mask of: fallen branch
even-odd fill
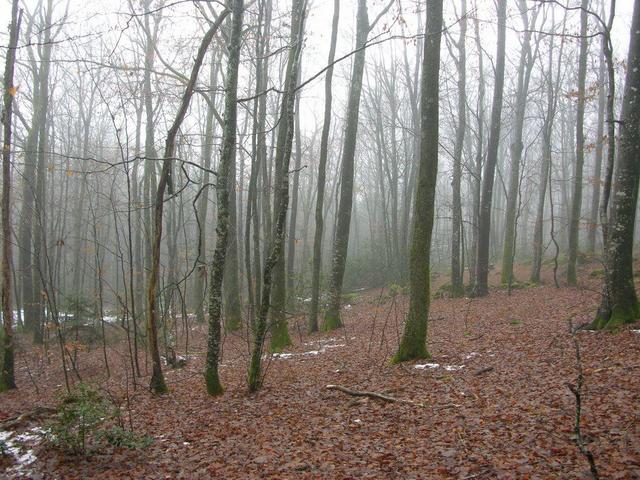
[[[591,475],[594,480],[600,480],[599,473],[596,466],[593,453],[587,448],[585,438],[581,429],[582,397],[582,391],[584,383],[583,367],[581,358],[580,345],[577,338],[571,321],[569,321],[569,328],[572,338],[575,350],[577,368],[578,372],[576,386],[569,383],[565,384],[573,394],[575,398],[575,424],[574,429],[575,443],[581,453],[588,461]]]
[[[23,423],[36,418],[43,416],[48,416],[56,412],[55,408],[45,407],[38,407],[33,410],[28,412],[23,413],[19,415],[0,422],[0,429],[5,430],[11,429],[16,427]]]
[[[401,399],[376,392],[360,391],[353,390],[343,386],[339,385],[326,385],[325,389],[330,390],[337,390],[342,392],[348,395],[359,397],[367,397],[393,403],[403,403],[421,407],[424,407],[424,404],[420,403],[414,402],[410,400]]]
[[[479,376],[485,373],[486,373],[490,372],[494,370],[494,368],[493,366],[489,366],[489,367],[482,368],[478,370],[474,373],[475,376]]]

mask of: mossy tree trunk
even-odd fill
[[[276,186],[274,197],[273,218],[278,218],[282,208],[283,196],[287,195],[287,203],[284,208],[288,209],[289,190],[288,186],[289,166],[292,149],[295,126],[294,118],[295,114],[295,92],[300,71],[292,72],[288,70],[294,64],[299,71],[300,56],[302,47],[298,50],[296,43],[302,43],[304,31],[304,21],[296,17],[302,13],[301,7],[306,9],[306,1],[297,0],[293,5],[292,15],[291,42],[295,45],[290,55],[298,55],[297,59],[290,56],[286,72],[285,87],[288,97],[283,99],[278,127],[278,133],[276,150],[274,182]],[[289,333],[286,312],[287,289],[286,280],[285,250],[284,246],[277,249],[278,256],[272,270],[272,289],[270,303],[271,314],[269,351],[277,352],[292,344]],[[280,240],[274,239],[274,243]],[[289,105],[290,100],[293,104]]]
[[[439,142],[439,85],[440,51],[442,24],[442,0],[428,0],[421,89],[421,147],[415,203],[409,267],[410,297],[409,312],[405,323],[404,332],[398,350],[391,361],[398,362],[420,358],[427,358],[429,354],[426,347],[426,339],[430,298],[430,251],[434,212],[437,176]]]
[[[574,181],[569,228],[567,278],[567,284],[572,285],[577,285],[577,257],[579,245],[579,227],[582,199],[582,189],[585,141],[584,132],[585,100],[585,91],[588,44],[589,40],[587,36],[588,20],[587,9],[589,5],[589,0],[582,0],[581,10],[580,51],[579,55],[576,122],[576,162],[574,172]]]
[[[180,127],[185,117],[194,92],[199,72],[207,50],[220,25],[228,13],[226,9],[206,33],[201,42],[175,118],[167,134],[163,159],[162,169],[156,192],[153,213],[153,230],[151,250],[152,254],[152,260],[147,289],[147,328],[150,354],[152,359],[152,376],[150,382],[150,388],[155,393],[165,393],[167,389],[161,367],[157,336],[158,332],[157,293],[159,278],[161,241],[162,237],[163,223],[164,195],[167,190],[172,194],[174,187],[171,173],[176,147],[176,138]]]
[[[332,94],[333,62],[335,58],[339,18],[340,0],[334,0],[334,11],[332,25],[331,41],[328,62],[330,66],[326,73],[325,80],[325,98],[323,126],[321,136],[320,153],[318,169],[317,190],[315,213],[315,230],[314,237],[311,298],[308,326],[310,332],[318,331],[318,316],[320,292],[320,278],[322,258],[322,241],[324,226],[323,210],[326,178],[326,169],[328,154],[328,146],[332,113]]]
[[[355,165],[355,156],[359,118],[359,111],[365,63],[366,43],[370,31],[391,6],[393,2],[388,4],[370,25],[369,21],[366,0],[358,0],[356,35],[356,51],[353,62],[351,81],[347,105],[347,115],[342,156],[342,165],[340,177],[340,190],[339,205],[337,211],[337,222],[333,247],[332,268],[329,292],[329,304],[325,313],[323,328],[327,330],[332,330],[343,326],[340,314],[342,289],[348,248],[353,200],[353,189]]]
[[[11,294],[12,282],[12,256],[11,227],[11,169],[13,101],[18,89],[14,84],[14,70],[17,45],[22,14],[18,12],[18,0],[13,0],[11,11],[11,22],[9,30],[9,43],[6,56],[4,73],[2,123],[3,127],[2,168],[2,200],[1,204],[2,230],[3,239],[2,244],[2,289],[3,343],[2,348],[3,354],[2,371],[0,377],[0,390],[16,388],[14,369],[13,317]]]
[[[282,260],[285,243],[286,221],[289,198],[289,168],[293,141],[294,129],[293,120],[303,35],[307,6],[307,0],[293,0],[291,29],[292,47],[290,51],[287,66],[285,87],[281,107],[281,116],[275,155],[276,166],[282,174],[276,186],[278,190],[275,197],[274,212],[275,225],[271,238],[269,254],[264,261],[261,302],[256,321],[252,353],[247,378],[249,391],[256,391],[262,384],[262,372],[261,365],[269,312],[271,304],[274,270],[278,262]],[[273,337],[272,331],[272,343],[269,347],[274,348]]]
[[[223,301],[222,292],[228,243],[230,215],[230,197],[233,193],[234,178],[232,168],[235,162],[234,157],[236,153],[237,101],[238,69],[239,70],[244,4],[243,0],[234,0],[231,4],[231,26],[228,43],[228,57],[225,88],[224,122],[223,127],[221,153],[216,183],[217,207],[216,243],[210,268],[207,347],[204,376],[207,392],[211,395],[218,395],[224,393],[219,377],[218,366],[220,358]]]
[[[605,272],[605,289],[602,301],[593,325],[597,329],[614,329],[624,324],[636,321],[640,316],[640,307],[635,289],[633,273],[633,241],[640,170],[640,0],[635,0],[630,34],[630,38],[620,131],[618,162],[615,174],[615,186],[605,254],[606,267]]]

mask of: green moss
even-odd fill
[[[410,337],[404,336],[395,355],[391,358],[390,363],[395,364],[407,361],[422,359],[431,359],[431,356],[428,351],[425,344],[418,336]]]
[[[288,346],[293,345],[288,331],[288,326],[286,320],[280,320],[273,323],[272,326],[272,330],[269,347],[269,352],[273,353],[280,352]]]
[[[339,312],[337,312],[332,309],[328,309],[324,317],[324,321],[322,327],[322,331],[331,331],[339,328],[343,326]]]
[[[590,277],[596,278],[597,277],[603,277],[605,273],[605,270],[603,269],[595,269],[589,273]]]
[[[150,388],[154,394],[163,394],[169,391],[164,379],[164,377],[161,373],[160,375],[152,375],[150,383]]]
[[[342,295],[342,300],[344,303],[348,303],[352,304],[357,302],[356,301],[359,299],[359,295],[356,293],[348,293]]]
[[[261,367],[261,361],[260,356],[256,356],[252,356],[252,357],[248,372],[247,380],[248,388],[250,392],[255,392],[260,388],[261,384],[261,379],[260,375]]]
[[[220,395],[224,393],[224,389],[221,384],[218,373],[215,369],[206,369],[204,374],[207,391],[208,395],[216,396]]]
[[[510,325],[516,326],[522,324],[521,320],[517,319],[513,319],[509,321]]]

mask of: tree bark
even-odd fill
[[[11,11],[11,22],[9,32],[9,43],[5,60],[2,122],[3,127],[2,170],[2,203],[1,207],[2,235],[2,306],[3,328],[3,361],[0,379],[0,390],[12,389],[16,388],[14,369],[13,316],[11,296],[12,276],[11,205],[11,170],[13,103],[18,88],[14,85],[14,71],[18,39],[22,15],[22,11],[18,12],[18,0],[13,0]]]
[[[577,285],[577,259],[579,244],[579,226],[581,210],[585,139],[584,132],[585,93],[588,41],[587,37],[588,17],[587,9],[589,0],[582,0],[581,12],[580,49],[579,57],[576,123],[576,159],[569,229],[567,277],[567,284],[572,285]]]
[[[428,358],[429,354],[426,345],[426,340],[430,299],[430,254],[436,190],[439,142],[439,85],[440,51],[442,24],[442,0],[427,0],[427,18],[425,34],[421,92],[421,139],[420,158],[415,203],[409,267],[410,295],[409,311],[406,320],[403,334],[398,350],[391,361],[400,362],[420,358]]]
[[[322,240],[324,229],[323,209],[325,190],[329,135],[331,129],[333,64],[335,57],[338,29],[340,0],[334,0],[334,10],[332,24],[332,29],[328,62],[330,66],[326,73],[325,80],[325,94],[324,117],[321,139],[317,184],[317,194],[315,212],[315,226],[313,256],[313,264],[310,309],[308,327],[310,332],[318,331],[318,316],[320,292],[320,278],[322,259]]]
[[[275,265],[282,259],[285,243],[286,220],[289,200],[289,168],[293,139],[294,130],[292,122],[295,108],[296,88],[298,80],[299,64],[307,5],[307,0],[293,0],[292,7],[292,46],[287,64],[285,90],[281,107],[281,129],[278,133],[275,156],[276,166],[282,174],[279,179],[274,215],[275,223],[271,238],[270,251],[264,263],[260,310],[257,316],[252,353],[247,378],[249,391],[255,391],[262,385],[262,372],[261,365],[264,342],[267,331],[267,321],[271,304],[272,282]]]
[[[626,323],[635,322],[640,316],[640,308],[635,289],[633,273],[633,240],[640,173],[640,0],[635,0],[630,35],[622,113],[620,125],[620,134],[618,160],[615,176],[615,188],[605,253],[606,268],[605,273],[605,291],[593,327],[600,329],[615,329]]]
[[[220,14],[217,20],[206,33],[199,47],[185,91],[175,118],[168,132],[164,150],[162,169],[155,197],[155,202],[153,212],[153,230],[151,250],[152,254],[152,260],[147,289],[147,330],[150,352],[152,360],[152,376],[150,382],[150,387],[154,393],[165,393],[167,389],[161,367],[157,335],[158,324],[157,305],[157,289],[159,278],[161,239],[162,239],[164,200],[165,191],[173,192],[172,166],[176,147],[176,138],[187,111],[194,92],[200,68],[207,50],[220,25],[228,13],[227,9]]]
[[[479,217],[478,236],[477,269],[475,291],[475,296],[483,296],[488,294],[489,250],[489,245],[491,226],[491,210],[495,172],[498,158],[498,150],[500,139],[502,104],[504,81],[505,57],[506,15],[506,0],[498,0],[498,34],[496,60],[495,81],[489,138],[487,150],[487,157],[484,167],[482,182],[482,192]]]
[[[509,185],[507,197],[507,206],[505,218],[503,255],[501,275],[501,282],[510,285],[513,279],[513,265],[516,247],[516,218],[518,213],[517,209],[520,184],[520,169],[522,161],[523,143],[523,132],[531,74],[534,63],[534,57],[531,50],[531,31],[535,26],[536,14],[534,10],[532,21],[530,23],[527,7],[523,0],[518,3],[525,31],[522,46],[518,71],[515,113],[515,122],[512,143],[510,147],[511,159]]]
[[[460,34],[457,42],[458,56],[456,63],[458,75],[458,122],[456,130],[456,138],[454,147],[453,164],[452,195],[452,232],[451,255],[451,290],[453,296],[460,296],[464,294],[463,275],[463,266],[461,262],[462,226],[462,204],[461,193],[462,157],[466,127],[466,40],[467,22],[466,18],[467,10],[466,0],[462,0],[461,9]]]

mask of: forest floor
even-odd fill
[[[437,299],[432,304],[428,341],[431,360],[390,366],[388,361],[396,347],[409,299],[404,295],[392,297],[380,289],[363,292],[342,312],[346,327],[332,333],[305,334],[305,316],[291,319],[290,328],[294,345],[283,355],[268,358],[264,387],[256,394],[247,393],[245,378],[249,350],[243,334],[226,335],[221,375],[226,394],[213,398],[206,394],[202,376],[206,331],[203,325],[190,330],[191,346],[186,367],[165,371],[170,393],[156,398],[140,385],[134,394],[125,375],[123,345],[109,348],[112,377],[99,385],[121,399],[126,386],[130,394],[130,415],[136,431],[153,437],[153,444],[139,451],[105,446],[87,457],[66,455],[25,433],[43,424],[27,420],[18,431],[32,443],[14,447],[23,464],[5,460],[6,477],[45,478],[387,478],[391,479],[438,478],[476,479],[511,478],[589,478],[589,464],[574,443],[575,398],[568,385],[577,383],[576,351],[568,324],[570,318],[575,325],[591,320],[600,299],[601,278],[590,274],[599,267],[587,264],[583,268],[579,287],[555,289],[547,271],[544,285],[507,292],[495,287],[487,298]],[[584,374],[582,430],[603,479],[640,479],[640,332],[636,324],[617,333],[581,331],[575,335],[580,346]],[[17,364],[19,390],[0,395],[0,420],[45,405],[54,405],[64,394],[62,377],[53,352],[50,366],[36,367],[36,352],[20,351]],[[81,352],[79,363],[82,378],[96,380],[104,377],[102,351]],[[356,390],[377,392],[417,403],[388,403],[372,398],[356,398],[324,387],[333,383]],[[528,267],[519,267],[518,278],[527,278]],[[146,386],[148,376],[138,380]]]

